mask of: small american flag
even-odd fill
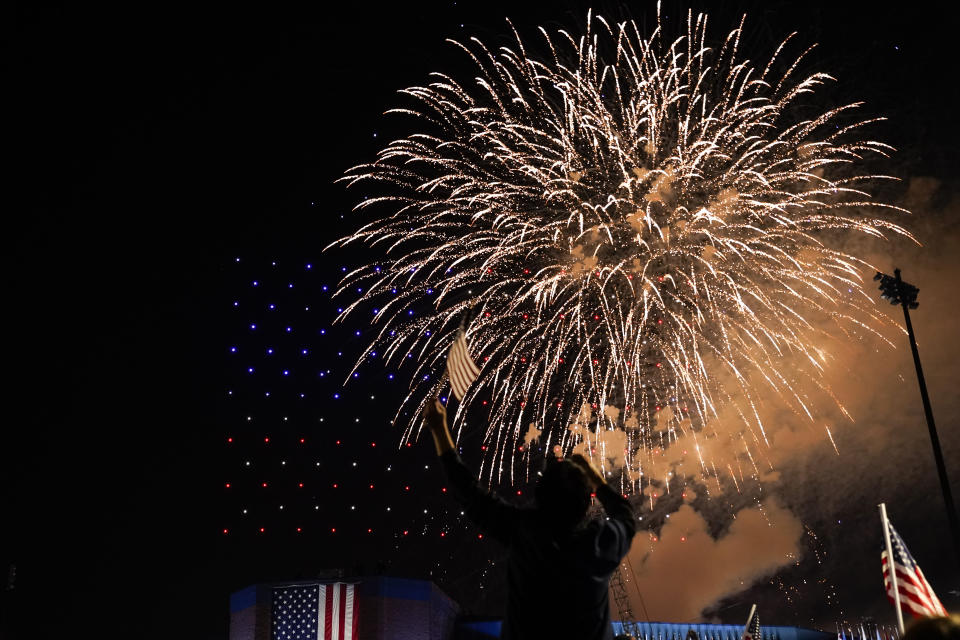
[[[756,609],[756,605],[753,605],[750,612],[748,620],[744,628],[742,636],[742,640],[761,640],[761,632],[759,620],[759,615]]]
[[[945,608],[936,596],[913,557],[891,523],[887,521],[894,560],[893,564],[896,571],[896,580],[902,609],[908,611],[915,617],[943,616],[947,615]],[[891,602],[895,602],[890,572],[890,564],[886,549],[881,552],[881,559],[885,590]]]
[[[447,360],[447,373],[451,386],[452,391],[457,400],[461,401],[466,394],[470,385],[479,375],[480,371],[470,356],[463,326],[458,328],[456,337],[450,349]]]
[[[271,624],[271,640],[357,640],[357,602],[354,585],[345,583],[328,584],[312,584],[277,587],[273,589]]]

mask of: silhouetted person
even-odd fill
[[[545,639],[608,640],[613,638],[608,597],[609,579],[627,552],[636,530],[635,517],[627,500],[607,485],[600,474],[582,456],[576,455],[567,460],[548,463],[536,487],[536,509],[520,508],[506,502],[479,484],[476,477],[460,460],[447,425],[445,408],[436,399],[425,408],[424,417],[457,498],[464,505],[466,515],[485,533],[508,547],[507,609],[500,638],[511,640]],[[609,517],[604,520],[586,520],[593,491]]]
[[[951,616],[924,618],[916,620],[907,627],[901,640],[960,640],[960,616]]]

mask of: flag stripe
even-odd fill
[[[318,631],[317,636],[318,640],[325,640],[326,634],[326,617],[325,613],[326,601],[326,597],[327,585],[320,585],[319,589],[318,612]]]

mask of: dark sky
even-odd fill
[[[223,445],[237,425],[245,408],[225,403],[224,394],[239,369],[227,354],[244,326],[228,308],[233,299],[260,300],[242,286],[261,277],[279,293],[288,280],[316,292],[317,327],[329,322],[334,306],[318,287],[335,283],[339,267],[363,257],[321,254],[322,247],[353,228],[348,214],[356,197],[332,182],[348,167],[371,158],[394,126],[382,118],[399,88],[420,82],[431,69],[458,70],[443,39],[473,35],[496,41],[509,15],[520,28],[583,17],[587,6],[565,0],[538,11],[502,2],[351,4],[292,11],[183,4],[83,7],[25,4],[9,9],[3,24],[6,181],[3,189],[8,408],[0,451],[0,561],[16,564],[15,589],[4,592],[4,629],[46,638],[75,625],[102,628],[104,637],[226,637],[227,594],[247,584],[340,566],[353,573],[383,570],[436,578],[478,612],[497,604],[484,599],[470,575],[495,589],[497,572],[486,573],[482,556],[499,557],[496,549],[460,530],[449,501],[429,488],[441,478],[422,466],[431,462],[429,447],[397,452],[398,435],[385,426],[397,394],[374,374],[352,386],[341,405],[333,404],[334,381],[298,378],[300,385],[317,389],[316,402],[301,411],[311,447],[300,463],[322,460],[324,472],[313,478],[328,485],[343,477],[353,493],[346,499],[319,494],[330,514],[312,522],[307,536],[222,535],[233,506],[222,487],[243,456]],[[790,30],[821,46],[813,61],[842,80],[826,97],[837,100],[865,99],[871,112],[891,117],[877,135],[898,148],[894,173],[903,176],[934,176],[954,193],[959,138],[954,114],[958,100],[947,19],[930,7],[898,12],[877,10],[875,3],[756,2],[709,7],[716,33],[725,32],[746,10],[751,43],[764,55]],[[456,545],[428,537],[401,548],[395,537],[405,518],[431,535],[450,525],[458,532]],[[334,540],[319,531],[340,522],[359,531],[371,521],[389,525],[391,534]],[[604,4],[599,12],[650,20],[652,3]],[[346,371],[333,354],[341,344],[317,343],[317,367]],[[348,521],[347,504],[358,501],[396,510]],[[367,482],[392,487],[384,493],[360,494]],[[376,470],[348,477],[355,459]],[[424,492],[402,504],[401,484]],[[273,462],[284,453],[257,451],[250,455]],[[665,3],[665,15],[681,15],[677,3]],[[379,402],[366,405],[367,394],[382,391]],[[371,426],[362,431],[351,423],[358,416]],[[402,482],[383,474],[392,463]],[[359,349],[346,332],[344,350]],[[249,399],[262,387],[243,389]]]

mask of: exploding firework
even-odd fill
[[[420,131],[389,143],[372,163],[351,168],[341,180],[370,189],[358,208],[379,207],[387,211],[336,245],[362,243],[382,250],[383,259],[346,275],[339,292],[361,292],[342,315],[372,307],[377,333],[360,362],[376,351],[389,363],[411,362],[411,386],[403,406],[411,417],[404,438],[416,437],[422,403],[444,390],[443,361],[462,319],[482,373],[455,412],[455,427],[485,428],[485,474],[500,479],[528,468],[532,449],[588,452],[606,469],[621,469],[624,492],[667,485],[673,475],[710,477],[744,464],[759,476],[755,453],[768,445],[758,406],[762,398],[776,398],[801,416],[815,417],[806,391],[810,382],[829,394],[822,376],[828,357],[820,346],[833,327],[846,332],[869,332],[880,317],[860,285],[867,263],[841,249],[849,234],[909,234],[880,215],[894,209],[866,191],[868,182],[882,178],[859,169],[867,155],[886,155],[889,146],[860,138],[859,130],[871,120],[850,118],[857,103],[810,114],[796,107],[831,78],[823,73],[794,78],[806,52],[790,63],[779,62],[792,37],[788,37],[762,69],[738,57],[743,22],[713,49],[707,43],[706,16],[688,16],[685,35],[669,42],[659,26],[645,39],[633,21],[615,25],[589,14],[583,36],[541,30],[544,56],[530,55],[517,32],[512,45],[493,52],[478,40],[455,44],[470,57],[478,75],[467,84],[437,73],[428,85],[402,90],[414,106],[391,111],[414,116]]]

